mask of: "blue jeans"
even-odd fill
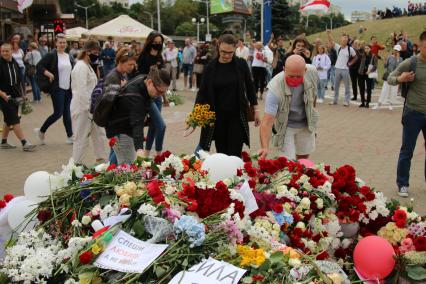
[[[319,79],[318,82],[318,98],[320,99],[324,99],[325,97],[325,88],[327,85],[327,79]]]
[[[329,70],[328,71],[328,81],[331,82],[331,86],[335,87],[334,86],[335,78],[335,66],[331,66]]]
[[[35,76],[31,76],[30,78],[31,86],[32,86],[33,98],[34,101],[40,101],[41,99],[41,95],[39,87],[35,79]]]
[[[51,97],[53,105],[54,113],[48,117],[42,126],[40,130],[43,133],[45,133],[49,127],[62,117],[63,117],[63,123],[66,131],[67,137],[72,137],[73,135],[71,120],[70,107],[72,96],[71,90],[58,89],[58,90],[55,94],[51,94]]]
[[[406,106],[404,109],[403,114],[402,120],[403,126],[402,145],[400,151],[398,162],[397,171],[397,183],[398,187],[409,186],[409,177],[410,173],[411,161],[416,144],[417,139],[420,131],[422,131],[426,143],[426,114],[411,109]],[[425,160],[425,168],[426,166],[426,158]],[[425,173],[425,180],[426,178],[426,171]],[[426,144],[425,149],[426,151]]]
[[[113,149],[111,148],[109,156],[109,160],[110,164],[114,164],[117,165],[118,163],[116,155]]]
[[[151,107],[149,113],[151,120],[148,131],[146,145],[146,150],[150,151],[152,148],[154,140],[155,138],[155,149],[158,153],[163,150],[163,143],[165,134],[166,126],[164,121],[161,115],[162,103],[161,98],[155,98],[151,104]]]

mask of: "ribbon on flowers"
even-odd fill
[[[113,226],[118,223],[127,221],[131,216],[132,215],[132,211],[128,208],[122,208],[117,216],[113,216],[105,219],[103,222],[104,226]]]

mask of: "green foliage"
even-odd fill
[[[282,35],[291,36],[295,34],[297,30],[297,27],[300,21],[300,14],[298,10],[298,6],[289,6],[286,0],[277,0],[272,2],[272,29],[273,33],[277,36]]]
[[[426,269],[420,266],[407,266],[407,273],[410,278],[417,281],[424,280],[426,279]]]
[[[307,29],[306,30],[306,25],[307,17],[303,17],[303,22],[300,27],[299,33],[305,32],[308,36],[309,35],[323,31],[331,27],[331,23],[332,21],[333,29],[345,26],[350,24],[350,22],[349,22],[344,19],[344,15],[340,13],[341,14],[335,15],[326,15],[322,16],[312,15],[309,16],[309,25]]]

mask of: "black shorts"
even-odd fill
[[[0,99],[0,106],[3,113],[5,125],[12,126],[20,123],[20,117],[18,116],[18,112],[19,106],[14,100],[10,100],[7,102],[1,98]]]

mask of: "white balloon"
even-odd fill
[[[237,173],[237,169],[241,168],[241,163],[239,157],[233,157],[225,155],[226,154],[217,153],[211,155],[204,160],[202,167],[203,170],[208,170],[210,177],[210,181],[215,183],[221,180],[234,177]]]
[[[0,210],[0,227],[5,226],[9,226],[8,221],[8,213],[11,207],[12,208],[14,205],[15,204],[26,198],[23,196],[17,196],[10,201],[8,202],[6,207]]]
[[[25,217],[36,208],[37,202],[33,200],[23,199],[11,206],[9,211],[8,218],[8,222],[11,229],[18,232],[26,232],[31,230],[35,227],[36,223],[36,216],[32,216],[32,218]]]
[[[237,169],[244,168],[244,163],[242,159],[238,157],[234,156],[231,156],[229,157],[237,168]]]
[[[39,202],[46,200],[50,194],[51,190],[51,178],[49,173],[44,171],[38,171],[31,174],[26,180],[24,186],[24,194],[27,199],[32,200]]]

